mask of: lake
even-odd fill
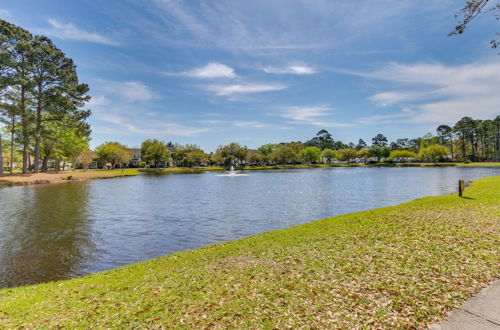
[[[144,175],[133,177],[60,184],[0,188],[0,287],[9,287],[72,278],[165,255],[174,252],[252,235],[275,229],[283,228],[335,215],[393,205],[421,197],[456,192],[458,179],[472,180],[482,177],[500,175],[500,168],[462,168],[454,167],[432,168],[327,168],[291,170],[247,171],[248,176],[234,177],[223,177],[213,172],[196,174]]]

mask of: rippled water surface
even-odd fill
[[[160,256],[174,252],[290,226],[330,216],[396,204],[425,196],[455,192],[458,179],[470,180],[500,174],[499,168],[449,168],[336,168],[247,172],[248,176],[222,177],[214,173],[192,174],[187,175],[177,174],[159,176],[141,175],[134,177],[64,184],[0,188],[0,288],[75,277]]]

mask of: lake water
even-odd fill
[[[212,172],[198,174],[142,175],[134,177],[52,185],[0,188],[0,287],[9,287],[76,277],[165,255],[174,252],[238,238],[340,214],[397,204],[424,196],[456,192],[458,179],[471,180],[482,177],[500,175],[499,168],[447,168],[329,168],[294,170],[248,171],[249,176],[233,177],[222,177]]]

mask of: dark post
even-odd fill
[[[459,192],[459,197],[463,197],[462,196],[464,189],[464,180],[459,180],[459,184],[458,188]]]

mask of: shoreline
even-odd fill
[[[455,194],[421,198],[399,205],[337,216],[241,239],[176,253],[162,257],[71,280],[0,290],[0,324],[8,328],[22,325],[28,327],[78,326],[83,327],[157,327],[161,325],[172,327],[242,327],[275,326],[355,327],[363,324],[372,327],[422,327],[445,318],[446,313],[500,276],[498,249],[500,217],[500,176],[475,180],[465,191],[465,198],[460,198]]]
[[[74,172],[72,171],[49,172],[34,174],[17,174],[0,176],[0,187],[35,185],[36,184],[55,184],[73,182],[79,182],[98,179],[103,179],[132,176],[136,176],[140,173],[159,174],[182,174],[199,173],[217,171],[227,171],[225,167],[211,166],[205,167],[176,167],[155,169],[153,168],[132,168],[108,170],[95,169],[86,171],[78,170]],[[261,166],[247,166],[236,168],[236,170],[242,171],[275,170],[327,168],[341,168],[354,167],[358,168],[381,167],[500,167],[500,162],[481,163],[408,163],[386,164],[382,163],[374,164],[359,164],[355,163],[349,164],[317,164],[285,165]]]

